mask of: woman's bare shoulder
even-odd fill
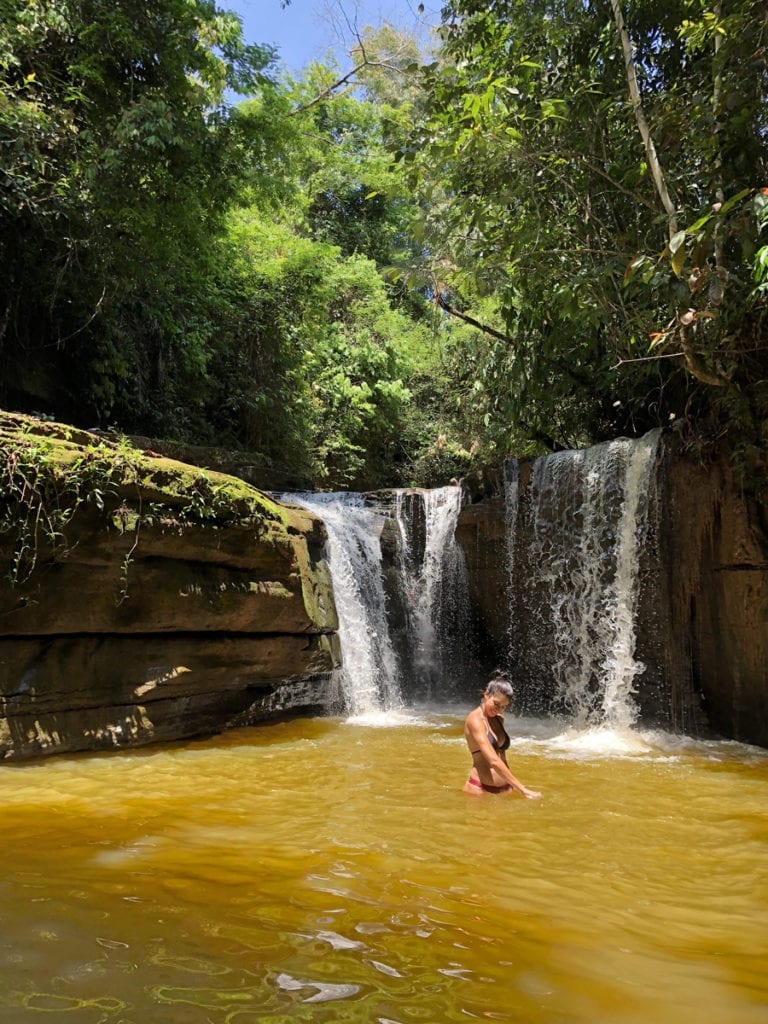
[[[474,724],[478,721],[482,719],[482,713],[479,707],[472,710],[467,716],[465,721],[466,725],[470,726]]]

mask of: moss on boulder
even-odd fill
[[[60,751],[129,745],[207,733],[276,713],[296,680],[306,706],[320,704],[329,675],[338,660],[337,627],[331,584],[323,553],[324,527],[312,514],[282,504],[241,479],[186,464],[129,443],[27,416],[0,413],[0,464],[3,473],[0,512],[0,757],[16,759]],[[143,725],[135,730],[117,726],[129,718]]]

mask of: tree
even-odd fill
[[[409,393],[402,379],[408,367],[408,347],[423,345],[422,328],[391,305],[375,263],[362,256],[346,256],[335,246],[301,236],[292,226],[274,224],[254,210],[233,213],[228,263],[238,284],[232,294],[233,325],[221,339],[220,351],[209,368],[216,383],[209,414],[218,438],[239,441],[328,487],[370,488],[396,482],[397,466],[406,460],[398,441]]]
[[[454,0],[444,11],[442,59],[424,70],[429,109],[403,155],[438,213],[425,219],[424,232],[434,280],[444,308],[468,314],[484,295],[496,297],[503,325],[483,356],[488,375],[497,378],[508,423],[532,438],[548,435],[553,443],[583,443],[626,431],[634,433],[688,412],[702,430],[718,431],[729,418],[749,443],[766,437],[766,354],[760,342],[765,313],[760,232],[764,224],[764,198],[757,190],[766,172],[764,11],[749,0],[742,0],[696,15],[688,3],[549,2],[545,0]]]
[[[237,188],[240,173],[234,160],[240,144],[239,129],[223,99],[226,89],[251,91],[268,86],[265,72],[274,54],[267,48],[244,46],[237,16],[221,11],[212,0],[168,0],[152,5],[126,0],[117,5],[100,0],[30,0],[22,6],[4,0],[0,28],[0,141],[3,153],[0,222],[0,324],[2,335],[2,401],[49,410],[80,423],[102,421],[115,413],[128,422],[170,426],[174,408],[184,401],[183,377],[201,377],[216,319],[202,287],[213,260],[212,240],[221,232],[222,217]]]

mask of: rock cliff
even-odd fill
[[[120,748],[208,734],[268,718],[288,708],[310,713],[327,702],[330,671],[340,663],[331,579],[323,555],[325,528],[310,512],[279,503],[241,479],[180,462],[151,449],[26,417],[0,414],[0,759],[21,760],[67,751]],[[705,462],[692,459],[669,433],[655,452],[652,507],[639,548],[639,586],[636,611],[636,657],[645,667],[635,682],[640,721],[692,734],[715,734],[768,746],[768,507],[763,499],[741,492],[726,452]],[[524,711],[549,713],[562,697],[553,665],[549,627],[550,582],[538,570],[531,504],[534,463],[523,459],[514,470],[519,509],[511,586],[504,468],[485,470],[463,480],[467,500],[455,531],[468,567],[471,636],[459,636],[459,646],[490,667],[511,662]],[[394,493],[378,492],[367,497],[385,517],[382,541],[390,623],[404,665],[411,656],[412,612],[404,589]],[[420,564],[426,543],[425,494],[413,491],[401,502],[411,522],[410,557]],[[581,515],[568,494],[547,512],[555,522]],[[416,666],[411,666],[412,685],[424,685]],[[477,667],[460,669],[464,685]],[[568,576],[565,589],[580,585]]]
[[[688,690],[696,696],[711,728],[721,736],[768,746],[768,501],[746,492],[737,483],[729,460],[724,457],[700,462],[681,456],[673,444],[665,449],[661,469],[663,515],[659,541],[664,574],[660,604],[667,638],[664,670],[675,679],[683,680]],[[682,719],[681,726],[690,732],[689,723]]]
[[[211,733],[268,717],[284,707],[312,708],[324,702],[330,670],[338,663],[337,626],[330,579],[323,557],[324,527],[312,514],[278,504],[245,482],[63,426],[6,414],[0,415],[2,482],[0,517],[0,759],[22,759],[60,752],[130,746]]]

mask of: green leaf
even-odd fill
[[[749,195],[754,190],[751,188],[747,188],[742,190],[733,196],[726,200],[717,212],[721,216],[725,215],[735,205]]]
[[[686,232],[691,235],[697,232],[711,220],[714,215],[711,211],[701,217],[692,224],[687,227]]]
[[[670,260],[673,271],[677,277],[680,277],[685,263],[686,255],[685,247],[680,247],[674,254]]]
[[[636,273],[649,259],[643,254],[632,259],[626,267],[623,279],[623,286],[626,287]]]

